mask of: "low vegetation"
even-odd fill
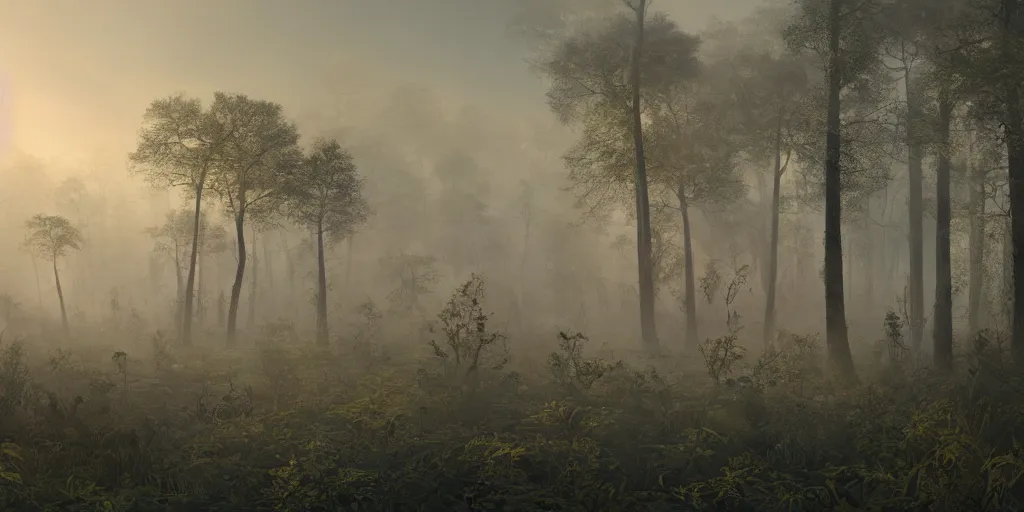
[[[1024,455],[1011,434],[1024,426],[1024,404],[1006,389],[1024,383],[1006,367],[1001,335],[985,332],[961,350],[963,372],[952,376],[915,368],[904,359],[884,357],[857,387],[833,385],[818,337],[782,334],[774,345],[760,352],[737,345],[735,335],[705,342],[696,353],[644,359],[638,354],[603,355],[582,332],[551,333],[550,339],[517,339],[495,329],[486,312],[484,279],[477,275],[455,290],[427,344],[412,352],[407,341],[382,339],[376,329],[336,339],[327,347],[279,333],[274,323],[251,346],[225,353],[166,344],[161,334],[128,350],[51,348],[41,340],[5,337],[0,355],[0,482],[0,505],[5,510],[713,510],[1020,510]]]

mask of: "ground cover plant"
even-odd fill
[[[3,438],[0,504],[7,510],[738,510],[1020,510],[1024,461],[1015,433],[1023,426],[1024,404],[1012,390],[1023,383],[1008,367],[998,333],[983,333],[959,351],[961,373],[940,375],[887,356],[857,385],[838,385],[826,369],[818,336],[785,334],[761,353],[736,344],[734,336],[706,340],[696,354],[672,354],[652,360],[626,352],[621,359],[601,358],[582,332],[551,333],[548,339],[515,339],[495,330],[486,312],[485,281],[477,276],[458,288],[438,316],[443,327],[418,351],[388,339],[361,340],[379,347],[361,351],[343,337],[328,346],[266,334],[234,352],[166,346],[158,335],[125,351],[98,341],[79,350],[6,336],[0,350],[0,434]]]

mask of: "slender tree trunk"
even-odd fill
[[[65,304],[64,296],[57,266],[57,259],[55,256],[52,260],[52,264],[55,280],[56,289],[58,296],[61,314],[62,326],[66,336],[70,336],[70,329]]]
[[[635,149],[636,167],[636,194],[639,291],[642,340],[646,349],[651,352],[659,351],[654,311],[655,302],[654,295],[652,250],[649,197],[643,136],[641,94],[641,59],[643,54],[644,34],[644,24],[648,0],[640,0],[635,10],[637,26],[631,66],[632,110],[632,129]]]
[[[329,341],[329,328],[327,314],[327,283],[322,222],[317,227],[316,236],[318,267],[317,306],[316,316],[317,332],[317,344],[323,346],[327,346]]]
[[[950,236],[951,205],[950,190],[950,129],[953,105],[947,91],[941,91],[939,103],[939,135],[941,144],[936,175],[937,212],[936,217],[937,226],[936,241],[936,279],[933,330],[933,354],[935,366],[943,370],[951,371],[953,364],[952,280],[951,273]]]
[[[842,242],[841,233],[841,174],[840,161],[841,149],[840,126],[840,94],[842,86],[840,44],[840,0],[832,0],[830,5],[829,26],[829,46],[827,126],[827,149],[825,171],[825,283],[826,337],[830,361],[844,379],[856,379],[848,337],[845,309]]]
[[[1008,129],[1013,132],[1007,139],[1009,157],[1010,213],[1012,234],[1013,262],[1013,326],[1011,342],[1011,350],[1015,363],[1024,365],[1024,122],[1020,121],[1020,106],[1015,106],[1009,109],[1015,125]],[[1020,105],[1020,96],[1014,85],[1011,101],[1014,105]]]
[[[184,306],[181,339],[181,343],[186,346],[191,346],[192,342],[193,301],[195,288],[195,282],[201,222],[201,204],[207,171],[205,167],[201,171],[195,191],[193,230],[193,236],[184,300]]]
[[[763,343],[766,348],[774,341],[776,325],[776,299],[778,276],[778,256],[781,184],[783,170],[782,155],[782,129],[781,122],[776,126],[775,143],[775,162],[773,174],[772,195],[770,218],[770,236],[769,245],[765,310],[763,330]]]
[[[684,189],[681,185],[677,192],[683,224],[684,263],[686,322],[686,337],[685,342],[688,348],[695,348],[699,345],[698,332],[698,320],[696,312],[695,272],[690,218]]]
[[[1022,114],[1020,84],[1019,75],[1011,71],[1008,78],[1004,78],[1006,117],[1004,125],[1008,159],[1008,173],[1012,238],[1013,287],[1011,353],[1016,364],[1024,366],[1024,118]],[[1004,20],[1002,48],[1003,68],[1010,70],[1017,69],[1021,58],[1017,50],[1021,36],[1021,25],[1019,0],[1003,0],[1002,4]]]
[[[917,129],[920,118],[920,112],[917,96],[912,90],[910,69],[905,73],[905,90],[908,106],[908,116],[907,125],[909,186],[908,199],[909,229],[908,237],[910,266],[908,308],[909,306],[911,348],[915,357],[919,354],[923,338],[924,325],[923,246],[923,172],[922,168],[923,148],[918,136]]]
[[[978,169],[968,169],[969,177],[970,244],[969,265],[969,291],[968,320],[970,336],[974,336],[980,331],[983,315],[984,265],[985,251],[986,209],[984,197],[984,174]]]
[[[236,341],[237,321],[240,298],[244,277],[247,258],[246,246],[244,230],[244,201],[245,195],[243,191],[240,195],[239,211],[235,218],[236,237],[237,241],[238,260],[234,280],[232,286],[228,311],[226,335],[226,342],[229,347],[233,347]]]

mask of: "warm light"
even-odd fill
[[[12,124],[10,112],[11,106],[9,86],[4,76],[0,74],[0,156],[3,156],[8,150],[10,146],[11,132]]]

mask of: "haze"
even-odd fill
[[[1024,210],[1024,9],[1017,0],[213,0],[151,1],[0,0],[0,510],[518,511],[785,510],[1023,510],[1024,468],[1013,433],[1024,427]]]

